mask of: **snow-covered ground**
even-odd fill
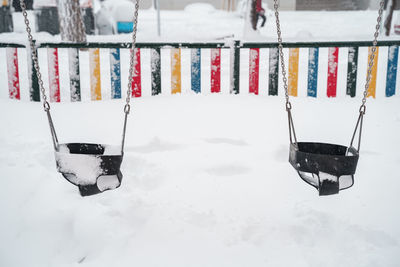
[[[147,96],[134,100],[128,126],[126,148],[122,169],[124,179],[120,189],[81,199],[76,188],[57,173],[48,125],[40,104],[27,102],[26,75],[21,74],[22,101],[8,101],[4,55],[1,51],[0,138],[0,215],[0,266],[260,266],[368,266],[396,267],[400,261],[399,175],[397,171],[400,161],[398,136],[400,132],[399,90],[393,98],[378,97],[368,100],[360,158],[353,187],[334,196],[319,197],[317,191],[302,181],[288,163],[288,140],[286,114],[282,97],[235,95],[228,95],[228,83],[223,84],[224,93],[219,95],[165,94],[155,97]],[[93,142],[119,144],[123,117],[123,100],[52,104],[52,111],[60,142]],[[351,99],[340,94],[336,99],[298,97],[293,99],[294,117],[299,139],[348,144],[356,120],[360,98]],[[312,32],[313,39],[330,40],[370,39],[376,11],[359,12],[282,12],[283,34],[292,40],[306,35],[301,30]],[[230,18],[227,22],[209,21],[200,14],[163,12],[162,17],[172,14],[163,27],[165,40],[208,40],[231,33],[241,32],[243,26],[240,19],[230,14],[214,11]],[[141,12],[138,37],[140,41],[157,41],[154,17],[150,19],[150,11]],[[23,34],[0,34],[0,41],[26,42]],[[266,40],[275,40],[270,18],[267,27],[261,31]],[[189,71],[183,73],[183,90],[188,91]],[[163,74],[163,88],[168,88],[170,74],[166,70]],[[88,92],[88,76],[82,74],[83,92]],[[142,80],[144,88],[150,88],[148,76]],[[113,40],[129,40],[129,35],[123,35]],[[383,63],[377,72],[384,72],[386,67]],[[87,70],[87,60],[81,58],[82,63]],[[342,77],[338,84],[346,84]],[[104,40],[111,37],[93,37]]]
[[[397,266],[400,260],[399,174],[398,167],[400,163],[398,135],[400,131],[400,115],[398,98],[370,100],[364,129],[363,144],[354,187],[334,196],[319,197],[317,191],[302,181],[288,163],[288,141],[286,116],[281,99],[277,97],[212,95],[208,96],[186,96],[149,97],[136,100],[129,122],[126,151],[122,167],[123,183],[119,189],[91,197],[81,198],[76,188],[57,173],[46,119],[39,103],[0,101],[1,146],[0,163],[1,175],[0,200],[0,266],[298,266]],[[102,102],[53,105],[53,113],[61,142],[84,141],[119,144],[122,125],[122,104],[119,100]],[[348,144],[356,118],[358,99],[319,100],[302,98],[294,101],[295,121],[300,139]]]

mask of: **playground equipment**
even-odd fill
[[[384,0],[380,0],[380,5],[374,37],[372,49],[370,54],[365,89],[363,95],[362,103],[359,109],[359,115],[351,140],[349,147],[333,144],[329,144],[313,142],[298,142],[292,116],[292,105],[289,98],[288,85],[284,60],[282,40],[278,7],[279,7],[278,0],[274,0],[274,5],[276,21],[279,53],[281,60],[282,78],[285,91],[285,105],[288,117],[289,134],[290,144],[290,152],[289,161],[304,181],[313,186],[318,190],[320,195],[326,195],[337,194],[340,190],[350,188],[354,183],[354,176],[356,169],[359,156],[363,122],[363,118],[366,111],[366,100],[371,79],[371,75],[374,65],[375,54],[377,47],[377,43],[384,5]],[[357,148],[353,148],[353,143],[358,130],[358,143]]]
[[[124,121],[121,147],[115,149],[108,145],[98,144],[76,143],[59,144],[56,132],[50,112],[50,105],[48,101],[42,79],[36,50],[27,16],[25,1],[20,0],[20,3],[24,18],[31,51],[32,60],[35,68],[43,102],[43,107],[48,119],[55,153],[57,168],[67,180],[78,187],[81,195],[86,196],[117,188],[120,186],[122,179],[122,174],[120,170],[120,166],[123,158],[125,138],[128,114],[130,113],[130,99],[131,99],[134,53],[136,41],[137,21],[139,5],[139,0],[136,0],[134,19],[134,27],[132,37],[132,47],[130,57],[129,81],[126,102],[124,109]]]
[[[200,66],[201,48],[208,48],[211,52],[211,92],[217,93],[221,91],[220,83],[221,63],[221,49],[230,49],[232,53],[231,64],[231,93],[239,94],[239,78],[240,48],[250,49],[249,62],[249,93],[258,94],[259,62],[260,48],[269,48],[269,54],[270,69],[269,75],[270,81],[268,94],[273,95],[278,95],[278,64],[280,55],[286,101],[286,109],[288,113],[290,144],[290,162],[298,172],[301,178],[319,190],[320,195],[334,194],[353,185],[354,175],[356,169],[359,153],[363,118],[366,109],[365,104],[367,96],[374,96],[375,92],[374,78],[374,68],[376,64],[377,45],[389,47],[388,65],[386,95],[391,96],[395,91],[398,50],[399,41],[382,41],[378,43],[376,32],[373,46],[370,50],[368,73],[359,116],[349,147],[330,144],[308,142],[297,142],[291,111],[292,106],[289,100],[289,95],[293,96],[297,95],[297,80],[294,76],[298,70],[298,47],[308,47],[310,53],[309,64],[309,79],[307,95],[315,97],[317,93],[315,71],[310,71],[318,68],[318,47],[329,47],[329,64],[338,60],[337,54],[339,47],[348,47],[349,58],[347,86],[346,93],[351,96],[355,96],[355,79],[354,72],[357,68],[358,47],[365,46],[370,46],[370,42],[333,42],[311,43],[283,43],[279,36],[279,46],[275,43],[241,43],[237,41],[230,43],[148,43],[136,44],[134,36],[133,43],[135,54],[135,59],[131,56],[127,102],[124,109],[125,113],[122,148],[119,150],[106,145],[81,143],[59,144],[49,110],[50,106],[46,99],[40,75],[36,52],[32,52],[34,68],[38,74],[38,82],[44,103],[44,109],[47,114],[53,139],[58,167],[66,179],[79,186],[82,195],[88,195],[119,187],[121,180],[120,165],[122,161],[127,116],[129,112],[129,100],[132,92],[136,97],[141,95],[140,87],[140,48],[151,49],[151,62],[152,96],[161,93],[161,64],[160,49],[167,47],[171,52],[171,93],[181,93],[180,71],[181,67],[181,48],[190,48],[192,62],[192,90],[197,93],[201,92],[200,81]],[[110,53],[115,60],[110,60],[110,67],[117,72],[120,58],[119,53],[120,48],[129,48],[129,44],[121,43],[104,43],[60,44],[42,43],[35,47],[28,29],[28,34],[32,51],[38,47],[50,49],[61,48],[76,49],[82,47],[97,50],[98,55],[98,48],[110,48]],[[82,176],[85,170],[78,169],[72,170],[70,163],[74,159],[81,159],[98,167],[87,177]],[[329,97],[336,97],[336,71],[329,71],[327,93]],[[289,69],[294,75],[287,80],[282,49],[283,47],[288,47],[290,52],[290,65],[295,67]],[[118,81],[114,80],[112,91],[112,98],[121,98],[120,92],[114,90]],[[93,90],[92,100],[101,99],[101,90]],[[353,147],[353,143],[358,130],[358,146]],[[99,60],[89,60],[99,66]],[[121,75],[111,75],[111,79]],[[136,13],[134,26],[138,18]],[[13,94],[17,99],[20,94]],[[277,20],[279,15],[276,8]],[[378,27],[380,21],[378,16]],[[29,24],[26,18],[28,28]]]

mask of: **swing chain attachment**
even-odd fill
[[[376,55],[377,45],[377,37],[378,39],[381,24],[383,11],[384,7],[384,0],[380,0],[380,7],[378,13],[377,23],[375,27],[374,39],[373,40],[373,45],[371,49],[371,53],[369,59],[367,74],[365,86],[363,94],[362,102],[359,109],[359,114],[353,134],[351,139],[350,146],[351,148],[353,145],[354,140],[355,142],[355,137],[358,129],[358,137],[357,152],[360,151],[363,122],[363,118],[366,113],[366,102],[368,94],[368,90],[370,85],[372,69],[374,64],[374,60]]]
[[[124,112],[125,114],[129,114],[130,112],[130,108],[131,108],[130,104],[125,104],[124,108]]]
[[[50,108],[50,104],[47,100],[47,98],[42,78],[38,61],[38,57],[36,47],[31,32],[32,32],[29,21],[27,15],[25,0],[20,0],[20,5],[21,7],[25,25],[26,25],[26,29],[28,36],[29,43],[33,61],[34,67],[36,71],[37,76],[43,102],[43,107],[45,112],[49,112]]]
[[[361,105],[359,109],[360,114],[365,115],[366,111],[366,105]]]
[[[292,108],[291,102],[287,101],[286,104],[286,111],[290,111]]]

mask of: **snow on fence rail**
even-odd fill
[[[132,85],[132,95],[139,98],[142,94],[141,77],[141,49],[150,49],[151,83],[151,95],[157,95],[162,92],[161,83],[161,49],[169,49],[171,61],[171,93],[181,93],[181,48],[190,49],[191,69],[190,67],[191,90],[197,93],[201,93],[201,59],[202,49],[210,49],[210,86],[212,94],[221,92],[221,49],[230,49],[230,92],[237,95],[240,91],[239,82],[241,77],[240,64],[241,49],[247,49],[249,53],[249,93],[258,95],[260,91],[259,84],[260,79],[268,79],[268,95],[278,95],[280,69],[277,43],[242,43],[238,40],[230,43],[138,43],[135,51],[134,70]],[[368,57],[371,52],[371,42],[299,42],[295,43],[284,43],[283,46],[289,50],[288,57],[288,75],[289,95],[298,96],[299,72],[299,48],[308,49],[307,91],[306,96],[315,97],[324,92],[317,92],[319,71],[319,65],[327,64],[326,97],[336,97],[338,89],[338,65],[339,53],[344,47],[347,54],[347,61],[346,94],[352,97],[356,95],[357,74],[359,70],[359,47],[368,47]],[[109,49],[110,68],[111,98],[116,99],[121,98],[121,62],[120,49],[129,49],[132,45],[128,43],[86,43],[82,44],[60,43],[42,43],[37,45],[37,49],[47,49],[50,100],[54,102],[60,102],[60,87],[58,53],[59,48],[68,49],[68,57],[71,101],[81,101],[81,93],[79,59],[80,49],[87,49],[89,53],[90,85],[91,100],[102,100],[100,57],[99,49]],[[9,97],[13,99],[20,99],[20,89],[18,65],[18,48],[25,48],[24,44],[0,43],[0,48],[5,48],[7,64]],[[377,52],[379,54],[379,47],[387,47],[388,52],[387,57],[385,96],[389,97],[395,95],[400,41],[379,41]],[[29,81],[30,95],[31,101],[40,101],[40,92],[35,70],[28,56]],[[268,50],[268,75],[260,77],[260,53],[260,49]],[[375,57],[375,64],[373,69],[371,82],[368,92],[368,96],[376,97],[377,67],[379,57]],[[320,48],[328,48],[327,61],[321,60]]]

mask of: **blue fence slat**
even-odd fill
[[[387,69],[386,90],[386,96],[389,97],[395,95],[396,85],[397,67],[398,63],[399,47],[397,46],[390,46],[388,50],[388,62]]]
[[[110,49],[110,67],[111,87],[111,98],[114,99],[118,98],[117,99],[121,98],[121,75],[120,54],[120,49],[118,48],[114,48]]]
[[[194,92],[199,93],[201,92],[201,49],[199,48],[194,48],[196,49],[191,49],[191,88]]]
[[[315,47],[317,48],[309,48],[308,72],[308,78],[307,95],[311,97],[317,97],[317,90],[318,70],[318,69],[319,48]]]

